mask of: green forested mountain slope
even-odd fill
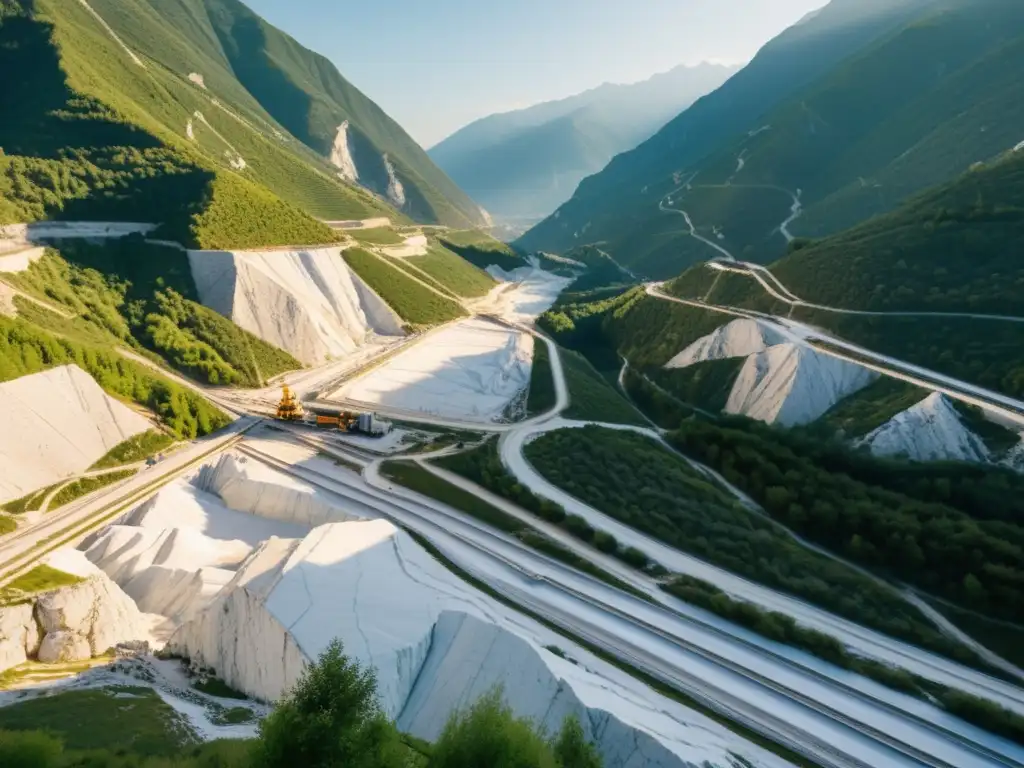
[[[737,68],[704,63],[693,67],[681,66],[641,82],[626,85],[606,84],[574,96],[510,112],[488,116],[469,124],[429,150],[429,154],[469,194],[497,217],[538,217],[546,215],[569,198],[582,178],[600,170],[615,154],[638,145],[697,98],[722,84]]]
[[[835,0],[817,15],[771,42],[748,67],[717,92],[699,102],[636,152],[618,157],[604,173],[582,184],[576,199],[522,240],[526,247],[566,247],[567,242],[603,240],[614,257],[645,274],[666,278],[692,262],[717,255],[705,244],[693,238],[681,214],[660,211],[657,203],[668,196],[670,208],[687,211],[701,236],[718,242],[737,257],[768,262],[784,253],[786,242],[780,229],[798,195],[804,211],[788,228],[794,234],[833,232],[890,209],[919,190],[951,178],[978,161],[987,160],[1017,144],[1024,90],[1016,75],[1024,61],[1024,6],[1009,0],[926,0],[892,4],[866,21],[851,24],[852,4]],[[770,86],[759,96],[762,112],[744,111],[733,103],[744,93],[738,86],[756,78]],[[779,64],[799,50],[816,50],[800,83]],[[719,117],[719,141],[705,134],[713,117]],[[839,41],[829,56],[817,50],[828,40]],[[769,76],[787,77],[787,91]],[[600,202],[591,193],[597,189],[605,196]]]
[[[2,0],[0,68],[22,76],[0,80],[0,103],[5,117],[0,126],[0,189],[8,205],[1,211],[8,221],[65,218],[157,221],[168,225],[167,236],[192,244],[214,247],[328,242],[335,234],[297,207],[319,216],[389,215],[390,209],[363,191],[343,184],[273,134],[269,125],[258,128],[259,116],[213,96],[187,79],[188,72],[175,72],[124,46],[89,8],[74,0]],[[133,5],[120,10],[122,21],[133,20],[169,44],[174,41]]]
[[[768,43],[745,68],[730,79],[723,87],[702,98],[638,147],[614,158],[602,172],[584,180],[571,200],[520,240],[524,249],[560,251],[576,245],[585,226],[589,240],[610,240],[641,220],[650,220],[649,209],[674,187],[673,173],[684,170],[726,142],[747,132],[759,117],[881,35],[899,26],[929,0],[834,0],[829,5]]]
[[[233,89],[239,98],[245,96],[324,160],[331,157],[339,127],[348,120],[348,146],[362,185],[387,198],[391,182],[386,166],[385,155],[404,191],[404,201],[392,196],[390,202],[410,216],[421,221],[465,226],[484,223],[478,207],[439,169],[409,135],[366,96],[344,79],[329,60],[301,46],[297,41],[272,26],[236,0],[144,0],[140,13],[149,13],[185,43],[167,51],[161,44],[151,55],[170,69],[201,73],[209,90],[217,91],[222,80],[230,87],[232,79],[238,83]],[[112,25],[131,47],[135,39],[144,44],[149,34],[144,26],[128,25],[118,12],[119,0],[98,0],[93,7],[110,9]],[[208,72],[219,75],[211,80]]]
[[[388,204],[358,186],[342,182],[336,167],[292,135],[243,85],[232,70],[210,18],[214,15],[226,24],[223,11],[195,1],[161,3],[159,12],[150,4],[100,0],[90,5],[72,0],[0,0],[0,69],[23,76],[0,79],[0,104],[5,118],[0,128],[0,214],[5,222],[55,218],[106,218],[156,221],[168,224],[167,236],[202,247],[244,247],[325,242],[335,239],[334,233],[311,218],[346,219],[382,216],[403,220]],[[410,205],[421,198],[415,183],[404,184]],[[423,216],[433,222],[444,205],[437,200]],[[397,151],[391,163],[401,181],[403,164]]]
[[[843,233],[811,242],[770,267],[790,290],[810,302],[852,309],[888,312],[898,311],[953,312],[1024,316],[1024,192],[1024,151],[1019,151],[998,162],[979,167],[912,200],[891,213],[874,218]]]

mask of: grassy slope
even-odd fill
[[[834,433],[839,433],[849,438],[863,437],[884,424],[897,414],[917,404],[927,397],[928,392],[899,380],[883,377],[857,393],[839,402],[815,423]]]
[[[554,386],[554,379],[547,344],[536,339],[534,347],[534,352],[527,404],[527,411],[529,416],[534,416],[545,412],[554,407],[557,398]]]
[[[458,254],[477,267],[484,268],[493,265],[509,271],[526,265],[526,261],[510,246],[478,230],[451,230],[439,234],[438,238],[446,248]]]
[[[150,245],[137,236],[98,244],[81,241],[63,241],[57,250],[51,250],[25,272],[6,276],[6,280],[25,292],[66,308],[94,326],[107,332],[109,341],[155,352],[176,369],[204,383],[260,386],[266,378],[303,367],[291,355],[265,342],[199,303],[185,254],[176,249]]]
[[[570,405],[563,414],[566,418],[580,420],[590,420],[604,422],[643,425],[648,424],[641,414],[618,392],[609,384],[583,355],[573,351],[562,349],[560,353],[570,397]]]
[[[458,296],[470,298],[486,295],[496,284],[495,280],[478,267],[440,245],[431,244],[425,256],[408,257],[408,261],[431,276]]]
[[[148,431],[124,441],[113,448],[91,466],[89,470],[107,469],[144,460],[166,449],[174,443],[174,437],[155,429]]]
[[[448,300],[417,283],[396,268],[389,266],[386,261],[362,249],[354,248],[342,252],[346,263],[401,317],[410,324],[422,326],[440,323],[463,316],[466,312],[453,300]]]
[[[147,56],[189,47],[142,4],[111,9],[99,4],[147,65],[138,67],[85,8],[72,0],[35,0],[32,18],[6,16],[0,35],[15,42],[3,47],[1,63],[32,75],[0,87],[0,102],[19,117],[0,129],[6,151],[6,184],[17,205],[5,214],[9,218],[130,218],[168,222],[170,236],[205,245],[254,245],[251,217],[259,220],[259,244],[328,241],[335,235],[274,195],[284,196],[320,215],[344,218],[379,214],[388,210],[364,193],[345,186],[285,142],[286,135],[233,101],[234,92],[217,94],[234,116],[212,104],[212,95],[186,81],[187,71],[169,69]],[[247,162],[244,170],[235,174],[229,163],[240,155]],[[217,207],[197,222],[191,216],[202,213],[212,201]],[[194,142],[184,136],[187,121],[193,120]],[[211,63],[211,80],[217,80]]]
[[[387,175],[382,158],[387,153],[408,195],[407,213],[421,220],[463,226],[477,224],[481,218],[476,206],[427,156],[405,131],[368,98],[343,78],[329,60],[301,46],[296,40],[272,26],[236,0],[146,0],[138,12],[160,20],[169,31],[184,40],[191,48],[160,51],[161,63],[182,75],[197,69],[193,58],[183,55],[198,47],[206,56],[201,73],[226,72],[238,82],[231,94],[256,114],[267,117],[267,122],[274,130],[288,131],[301,142],[305,150],[293,149],[298,154],[316,153],[322,164],[330,152],[339,124],[348,119],[350,140],[361,180],[382,195],[387,192]],[[115,19],[110,22],[131,43],[138,31]],[[223,83],[206,81],[209,88],[218,92]],[[115,0],[100,0],[114,14]]]

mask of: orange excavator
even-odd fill
[[[293,392],[286,383],[282,388],[282,397],[277,408],[276,415],[276,419],[287,421],[299,421],[303,419],[303,410],[301,405],[297,400]]]

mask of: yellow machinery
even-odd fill
[[[297,421],[303,419],[303,412],[302,408],[291,389],[285,384],[282,388],[282,397],[276,412],[276,418],[280,420],[291,421]]]

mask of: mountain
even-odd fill
[[[1018,143],[1022,88],[1015,79],[1024,49],[1024,8],[1008,0],[909,0],[894,3],[835,1],[770,42],[743,71],[683,113],[636,150],[616,157],[603,172],[584,181],[573,198],[519,241],[525,249],[565,250],[583,242],[598,242],[622,264],[644,274],[667,278],[690,263],[719,255],[708,246],[708,240],[738,258],[767,262],[784,254],[789,236],[835,232],[895,206],[916,192],[955,176],[976,162],[988,159]]]
[[[542,218],[568,199],[582,178],[600,170],[614,155],[637,145],[698,98],[718,87],[736,71],[737,67],[703,63],[694,67],[682,66],[635,84],[606,84],[571,97],[515,111],[489,116],[471,123],[429,150],[429,156],[478,202],[499,219]]]
[[[0,7],[0,68],[25,75],[0,82],[2,167],[0,215],[6,221],[113,218],[164,222],[172,238],[208,248],[323,242],[335,239],[330,230],[311,219],[400,218],[385,198],[411,218],[461,225],[483,221],[483,215],[384,112],[344,81],[330,63],[302,47],[233,0],[177,0],[125,4],[109,0],[1,0]],[[330,158],[339,125],[346,123],[351,158],[366,189],[351,182]]]

